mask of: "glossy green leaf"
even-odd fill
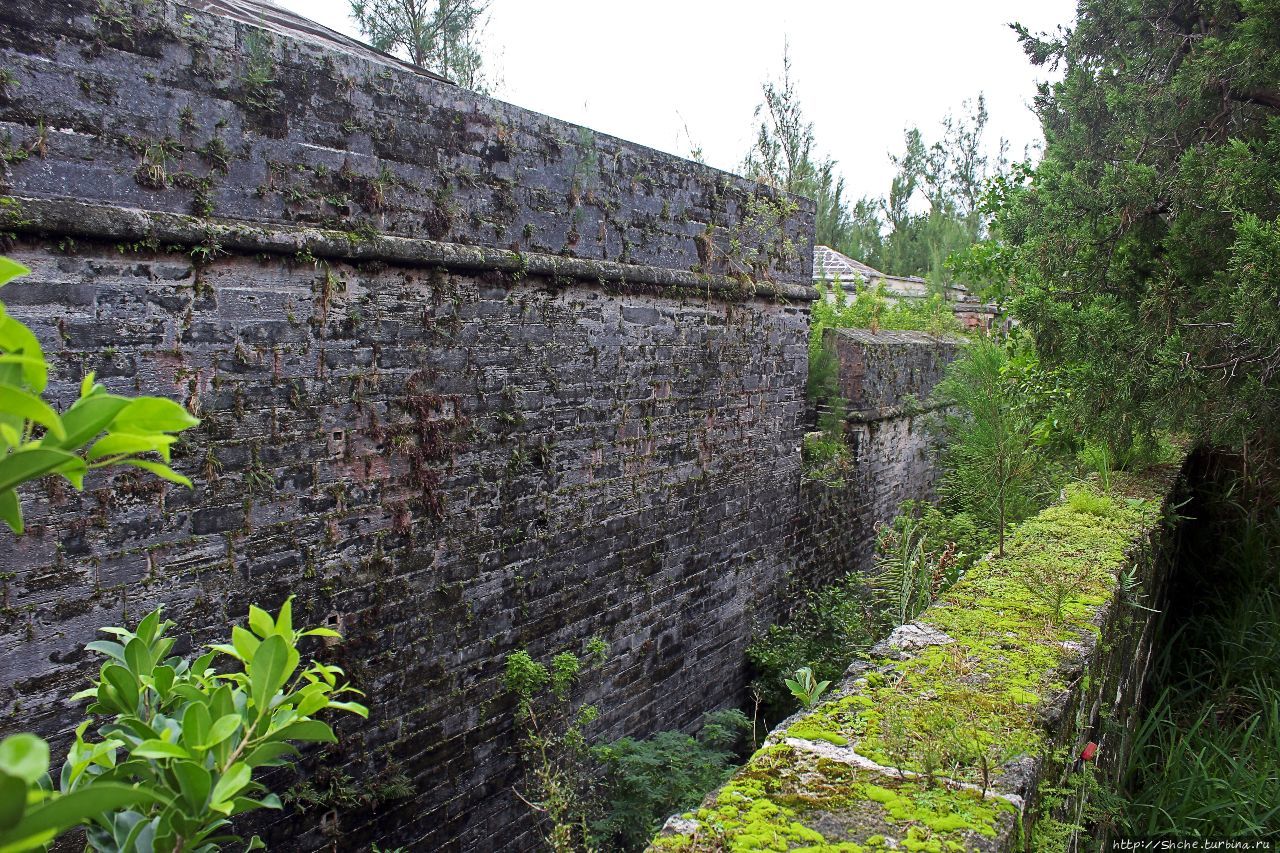
[[[287,665],[289,649],[284,639],[278,635],[273,635],[264,640],[253,655],[250,671],[250,693],[254,705],[261,710],[268,707],[271,700],[283,685],[288,677]]]
[[[0,451],[7,452],[11,448],[19,447],[23,442],[23,437],[21,431],[25,422],[15,416],[10,415],[0,412]]]
[[[210,807],[224,814],[230,813],[232,807],[232,799],[250,782],[252,770],[246,764],[238,762],[230,767],[215,784],[211,797]]]
[[[14,414],[44,426],[50,434],[60,439],[65,437],[65,431],[60,417],[57,412],[37,396],[20,388],[10,385],[0,384],[0,410]]]
[[[119,846],[120,853],[155,853],[154,840],[157,820],[146,820],[142,814],[133,811],[116,813],[113,825],[116,838],[124,837]]]
[[[207,700],[207,697],[200,687],[192,683],[179,681],[172,687],[172,695],[189,702],[198,702],[202,703]]]
[[[232,644],[217,644],[210,646],[213,651],[227,655],[238,660],[243,660],[243,656]]]
[[[245,758],[245,763],[251,767],[266,766],[278,766],[288,763],[287,759],[299,754],[298,750],[290,744],[282,741],[269,741],[253,749]]]
[[[154,643],[161,630],[161,607],[151,611],[141,620],[135,632],[138,638],[149,647]]]
[[[69,461],[65,464],[54,469],[53,473],[61,475],[78,491],[83,491],[84,487],[84,477],[87,472],[87,465],[80,457],[74,456],[73,461]]]
[[[26,809],[27,804],[28,784],[18,777],[0,771],[0,832],[10,829],[19,823]]]
[[[241,660],[248,662],[252,660],[262,642],[249,631],[238,625],[232,627],[232,643]]]
[[[152,759],[177,758],[191,758],[189,751],[178,744],[157,739],[145,740],[133,748],[130,753],[136,757]]]
[[[292,621],[292,603],[294,596],[290,595],[281,606],[276,622],[276,626],[279,632],[288,637],[292,637],[293,628]]]
[[[21,534],[24,529],[20,502],[14,488],[0,492],[0,519],[16,534]]]
[[[252,631],[259,637],[264,638],[273,632],[275,628],[275,623],[271,616],[264,610],[256,606],[251,605],[249,609],[249,625]]]
[[[23,323],[9,316],[2,316],[0,320],[0,350],[10,354],[19,354],[32,358],[32,363],[21,365],[21,374],[23,381],[37,393],[43,393],[47,384],[47,368],[41,347],[37,338]]]
[[[140,740],[155,739],[161,739],[161,732],[152,727],[148,722],[133,716],[120,717],[118,723],[129,733]]]
[[[24,781],[29,784],[34,784],[47,772],[49,764],[49,748],[46,742],[33,734],[23,733],[7,737],[0,741],[0,771]]]
[[[241,796],[234,799],[231,815],[233,816],[264,808],[279,809],[283,807],[277,795],[269,794],[259,799]],[[264,846],[256,849],[265,849]]]
[[[331,700],[326,690],[317,690],[309,692],[303,692],[296,700],[295,710],[299,717],[308,717],[328,707]]]
[[[112,433],[97,440],[90,448],[85,457],[92,461],[109,457],[151,452],[156,452],[167,462],[170,458],[170,446],[177,441],[176,437],[160,433],[144,435],[125,433]]]
[[[85,463],[80,458],[61,450],[39,447],[12,453],[0,460],[0,491],[11,489],[21,484],[53,472],[66,474],[77,470],[82,474],[85,469]]]
[[[25,371],[32,369],[47,369],[47,363],[41,358],[34,356],[22,354],[4,354],[0,356],[0,365],[5,364],[17,365],[21,369],[19,374],[25,374]]]
[[[0,832],[0,853],[30,849],[21,844],[51,833],[56,833],[107,812],[136,805],[168,802],[164,798],[149,790],[111,782],[97,782],[53,799],[36,808],[29,809],[21,822],[10,830]]]
[[[336,742],[336,737],[328,724],[318,720],[305,720],[292,723],[271,734],[271,739],[278,741],[292,740],[310,742],[325,742],[332,743]]]
[[[125,661],[124,654],[124,646],[119,643],[111,641],[93,641],[85,645],[86,650],[95,651],[108,656],[122,663]]]
[[[151,650],[146,642],[140,637],[135,637],[126,644],[125,649],[126,664],[135,676],[140,677],[144,675],[150,675],[155,664]]]
[[[122,707],[118,709],[120,713],[135,714],[139,698],[139,690],[135,676],[130,670],[117,664],[108,664],[103,667],[102,676],[105,681],[113,690],[121,703]]]
[[[201,675],[212,666],[212,662],[216,657],[216,652],[211,650],[202,655],[193,662],[190,668],[190,672],[197,676]]]
[[[356,714],[364,719],[368,719],[368,708],[362,704],[354,702],[335,701],[328,704],[330,708],[338,710],[344,710]]]
[[[60,447],[67,449],[79,449],[108,427],[116,417],[130,402],[127,398],[104,394],[79,399],[61,418],[66,435],[59,440],[53,441],[46,439],[43,445]]]
[[[233,712],[236,710],[231,688],[227,685],[223,683],[212,695],[209,702],[209,711],[213,717],[220,717]]]
[[[196,762],[186,760],[173,762],[171,768],[178,780],[183,798],[192,809],[198,810],[203,808],[207,802],[212,789],[212,777],[209,771]]]
[[[156,690],[163,700],[167,698],[173,686],[176,676],[176,672],[172,666],[166,665],[162,665],[155,668],[153,675]]]
[[[204,749],[209,749],[230,737],[241,727],[242,719],[239,714],[228,714],[219,718],[213,723],[199,748]]]
[[[29,275],[32,271],[27,267],[7,257],[0,256],[0,288],[19,277]]]
[[[212,725],[212,717],[209,707],[203,702],[197,701],[191,703],[183,713],[183,728],[184,738],[190,742],[198,744],[204,742],[207,738]]]
[[[200,421],[179,404],[169,399],[157,397],[139,397],[132,400],[116,417],[112,425],[112,432],[150,433],[155,432],[179,432],[198,425]]]

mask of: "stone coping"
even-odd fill
[[[529,275],[611,285],[646,285],[675,290],[689,290],[724,298],[760,298],[804,302],[816,299],[814,288],[782,282],[756,281],[653,266],[557,256],[533,252],[520,252],[370,232],[352,232],[321,228],[264,224],[217,217],[200,217],[72,200],[0,196],[0,229],[37,236],[66,236],[130,244],[138,248],[160,250],[173,246],[202,247],[210,256],[229,251],[369,262],[373,261],[472,271],[493,271],[507,274],[518,280]]]

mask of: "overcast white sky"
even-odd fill
[[[651,0],[639,3],[612,3],[599,0],[493,0],[485,41],[490,51],[487,66],[502,78],[495,96],[512,103],[665,151],[688,156],[692,143],[701,146],[708,164],[736,172],[753,139],[752,111],[761,100],[761,82],[780,75],[784,40],[790,39],[794,75],[806,115],[814,123],[819,154],[837,159],[852,196],[886,194],[893,171],[887,153],[901,150],[905,126],[919,124],[928,139],[935,137],[942,116],[981,92],[986,95],[990,117],[987,134],[993,151],[998,137],[1008,138],[1015,157],[1041,137],[1029,104],[1044,71],[1030,65],[1007,24],[1016,19],[1037,32],[1072,23],[1075,0],[881,0],[825,0]],[[282,5],[334,29],[358,36],[348,16],[348,0],[275,0]]]

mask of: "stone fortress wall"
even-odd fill
[[[193,646],[218,640],[252,603],[275,607],[290,593],[307,621],[338,627],[347,639],[329,651],[369,696],[369,724],[342,723],[339,746],[307,761],[346,773],[369,806],[321,815],[285,810],[262,828],[273,849],[515,849],[532,844],[525,807],[512,797],[514,735],[499,679],[504,656],[523,646],[539,657],[604,636],[612,656],[585,698],[601,701],[603,738],[693,725],[705,711],[742,701],[746,678],[742,651],[752,631],[786,610],[787,590],[816,584],[869,539],[873,518],[844,524],[802,479],[799,446],[810,419],[805,398],[813,207],[730,175],[529,112],[279,26],[267,29],[170,0],[15,0],[0,7],[0,229],[8,254],[34,270],[3,292],[9,309],[39,334],[55,371],[53,393],[64,406],[89,370],[114,391],[176,397],[204,421],[182,439],[174,464],[197,484],[191,492],[131,472],[91,477],[83,495],[54,485],[23,491],[30,532],[0,552],[0,731],[35,730],[63,746],[81,710],[67,700],[97,665],[83,647],[102,625],[121,624],[162,603]],[[410,797],[383,796],[399,774],[410,778]]]

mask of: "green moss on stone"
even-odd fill
[[[847,685],[853,693],[821,704],[782,733],[784,737],[844,747],[883,766],[867,770],[779,743],[764,748],[697,814],[697,834],[656,839],[654,849],[821,851],[905,850],[944,851],[971,849],[976,839],[996,837],[1002,826],[1018,825],[1019,815],[1007,799],[947,782],[963,782],[983,788],[983,765],[988,771],[1020,755],[1046,756],[1055,749],[1038,720],[1038,709],[1068,688],[1059,672],[1082,640],[1099,635],[1093,619],[1114,598],[1117,574],[1130,565],[1128,555],[1160,522],[1160,505],[1174,475],[1167,468],[1147,478],[1119,478],[1111,496],[1089,486],[1074,487],[1069,504],[1052,507],[1021,524],[1009,540],[1004,558],[983,560],[920,618],[955,641],[916,650],[907,659],[878,661],[880,669]],[[821,813],[838,813],[866,832],[841,831],[846,838],[828,840],[805,822]],[[1036,586],[1064,578],[1072,582],[1056,604]]]

